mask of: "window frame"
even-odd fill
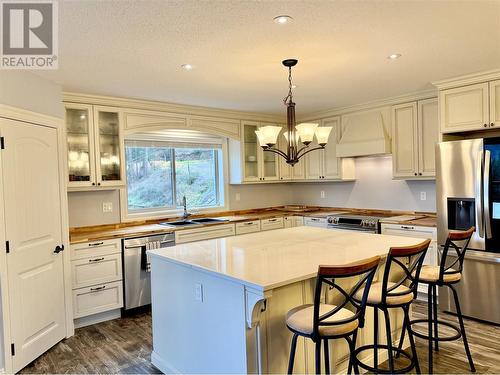
[[[176,197],[177,189],[176,185],[175,160],[175,147],[171,145],[172,159],[172,189],[174,206],[129,210],[128,205],[128,183],[126,169],[126,160],[124,160],[125,166],[125,183],[124,187],[120,188],[120,213],[122,222],[128,222],[140,220],[152,220],[177,217],[181,216],[183,212],[182,206],[176,206]],[[223,139],[221,143],[221,148],[216,154],[215,162],[216,166],[216,192],[218,199],[218,205],[207,207],[196,207],[188,208],[189,213],[198,214],[213,213],[223,211],[227,211],[228,207],[228,150],[227,139]],[[162,143],[162,139],[146,139],[139,137],[132,137],[124,141],[124,154],[126,154],[126,147],[127,141],[152,141]],[[163,142],[173,144],[177,143],[185,147],[194,142],[180,140],[175,142]],[[193,143],[203,143],[197,141]],[[213,149],[214,152],[218,150]]]

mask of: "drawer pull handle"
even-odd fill
[[[90,288],[90,291],[95,292],[95,291],[99,291],[105,289],[106,286],[104,284],[103,286],[92,288]]]
[[[244,225],[253,225],[256,223],[252,222],[246,222],[248,223],[244,223]]]
[[[100,257],[102,258],[90,259],[89,258],[89,263],[99,262],[105,259],[104,257]]]
[[[267,221],[271,222],[275,222],[278,220],[276,219],[270,219]]]
[[[405,226],[401,226],[402,230],[403,229],[413,230],[414,228],[415,227]]]
[[[96,246],[103,245],[104,242],[97,242],[93,243],[89,243],[88,246]]]

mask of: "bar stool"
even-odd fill
[[[349,346],[350,356],[348,374],[352,370],[352,356],[355,346],[358,327],[363,327],[365,304],[372,281],[381,258],[377,256],[364,261],[340,266],[319,266],[314,295],[314,304],[303,305],[292,309],[287,313],[286,324],[293,334],[288,369],[288,374],[293,374],[293,369],[297,340],[299,336],[311,339],[315,344],[315,365],[316,373],[320,375],[320,361],[321,343],[324,342],[325,373],[330,374],[329,351],[328,340],[332,339],[345,338]],[[330,289],[339,292],[342,302],[336,305],[325,304],[321,303],[322,290],[324,285]],[[335,279],[344,279],[358,276],[359,280],[347,290],[336,283]],[[366,291],[359,302],[355,301],[352,296],[362,288]],[[354,371],[358,373],[356,366]]]
[[[402,308],[404,313],[404,319],[409,321],[409,308],[417,294],[417,282],[425,255],[431,241],[430,239],[414,246],[402,247],[392,247],[388,254],[382,281],[373,283],[368,295],[367,306],[373,307],[374,313],[374,343],[356,348],[353,362],[366,370],[376,373],[405,373],[414,368],[419,375],[420,372],[417,354],[412,332],[408,330],[409,337],[412,354],[411,356],[401,349],[393,347],[390,322],[389,309]],[[384,314],[386,330],[387,344],[383,345],[378,343],[378,310],[382,310]],[[388,355],[389,370],[379,369],[378,364],[378,349],[387,349]],[[394,369],[393,351],[406,357],[410,362],[408,366],[398,369]],[[359,354],[368,350],[373,350],[374,366],[370,367],[358,359]],[[353,298],[361,300],[363,293],[361,289]],[[392,282],[388,278],[400,280]],[[406,258],[408,264],[404,263]]]
[[[418,278],[419,283],[428,284],[428,315],[427,319],[405,320],[404,325],[409,326],[408,332],[412,332],[415,336],[428,340],[428,371],[431,375],[433,371],[432,355],[433,357],[433,342],[437,351],[439,350],[438,341],[451,341],[456,340],[462,337],[471,372],[476,372],[468,344],[459,302],[458,295],[453,285],[460,282],[465,254],[475,228],[473,227],[466,231],[457,231],[449,233],[443,250],[441,261],[439,266],[424,265]],[[454,296],[454,300],[456,308],[456,313],[460,327],[445,321],[438,320],[437,311],[437,286],[450,288]],[[446,326],[454,330],[457,334],[451,336],[439,337],[438,328],[439,325]],[[419,323],[427,323],[428,329],[427,334],[416,332],[410,326]],[[447,257],[451,247],[456,253],[457,259],[451,262]],[[404,337],[404,331],[403,329],[399,345],[399,349],[402,345]]]

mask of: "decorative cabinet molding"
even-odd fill
[[[125,182],[123,126],[123,114],[119,108],[70,103],[65,103],[66,143],[68,163],[68,189],[73,190],[104,188],[109,187],[115,188],[123,186]]]
[[[143,131],[165,129],[167,128],[182,129],[187,127],[187,120],[185,115],[175,114],[176,113],[159,112],[143,110],[125,109],[124,112],[124,128],[128,134],[139,131]]]
[[[409,179],[430,178],[435,176],[435,145],[438,140],[439,135],[438,124],[438,111],[436,99],[429,99],[416,102],[401,104],[392,107],[392,139],[393,161],[393,177]]]
[[[211,117],[191,116],[188,120],[187,124],[188,128],[190,128],[201,131],[206,132],[210,132],[215,134],[222,135],[235,139],[240,139],[241,135],[241,129],[239,120]]]

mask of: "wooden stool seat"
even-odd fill
[[[421,270],[419,277],[419,282],[426,283],[433,283],[438,281],[440,276],[440,266],[424,265]],[[461,273],[457,271],[450,267],[443,276],[443,283],[451,283],[455,282],[460,281],[461,277]]]
[[[387,296],[386,303],[388,305],[399,305],[411,302],[413,299],[413,295],[408,287],[404,285],[399,285],[391,292],[395,294],[400,293],[402,295],[395,295]],[[382,302],[383,282],[374,282],[371,286],[368,296],[367,301],[367,305],[378,305]],[[360,301],[362,298],[364,290],[360,290],[353,296],[356,300]],[[392,282],[388,282],[386,287],[390,288],[396,284]]]
[[[302,335],[308,336],[313,333],[314,304],[307,304],[291,309],[288,313],[286,319],[286,323],[289,329]],[[351,311],[345,308],[342,308],[333,315],[324,320],[325,323],[335,322],[338,323],[343,320],[348,320],[346,323],[333,325],[332,326],[324,325],[319,327],[319,336],[334,336],[348,334],[354,331],[358,328],[359,324],[358,320],[350,320],[355,314]],[[319,307],[319,314],[322,315],[327,313],[335,309],[336,305],[320,304]]]

